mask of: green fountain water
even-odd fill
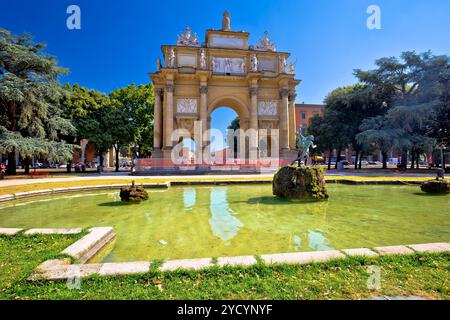
[[[0,227],[68,227],[113,226],[117,235],[112,245],[101,254],[95,257],[93,261],[120,261],[212,257],[320,250],[450,241],[450,195],[430,196],[420,192],[417,186],[360,186],[328,185],[330,200],[321,202],[302,202],[285,200],[273,197],[270,184],[252,185],[175,187],[165,190],[149,190],[149,200],[138,204],[121,204],[118,191],[85,193],[35,198],[0,204]]]

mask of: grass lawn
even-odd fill
[[[42,261],[60,256],[59,252],[81,236],[63,236],[49,235],[29,236],[20,235],[9,237],[0,235],[0,299],[358,299],[382,295],[417,295],[433,299],[450,299],[450,254],[432,254],[375,258],[352,258],[322,264],[265,266],[261,264],[246,268],[240,267],[212,268],[201,271],[183,271],[165,272],[153,271],[137,276],[107,277],[93,277],[81,280],[81,289],[69,289],[64,281],[58,282],[28,282],[26,279],[34,268]],[[376,291],[368,290],[366,284],[369,275],[366,268],[369,264],[381,267],[381,289]]]

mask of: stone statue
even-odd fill
[[[201,49],[200,54],[200,67],[203,71],[204,70],[206,69],[206,54],[204,49]]]
[[[287,60],[285,56],[281,56],[280,59],[280,73],[286,73],[287,65]]]
[[[258,60],[256,54],[253,54],[251,58],[251,71],[253,72],[257,72],[258,70]]]
[[[157,71],[160,71],[161,69],[161,59],[158,57],[156,61]]]
[[[185,30],[185,33],[178,36],[177,45],[188,46],[194,46],[198,45],[198,39],[196,34],[195,33],[191,34],[191,30],[189,26],[187,26]]]
[[[314,144],[314,136],[310,135],[305,137],[306,136],[303,136],[301,131],[299,130],[296,135],[296,147],[299,149],[297,158],[294,162],[298,161],[299,163],[305,159],[309,157],[309,152],[310,148],[314,148],[317,146],[315,145]]]
[[[175,64],[175,53],[173,48],[170,48],[168,51],[168,67],[170,68],[174,68]]]
[[[295,66],[297,62],[297,60],[293,61],[295,62],[290,62],[289,67],[289,72],[290,74],[294,74],[295,72]]]
[[[230,16],[228,11],[226,11],[223,13],[222,26],[222,30],[225,31],[230,31]]]

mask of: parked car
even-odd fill
[[[60,164],[59,163],[58,168],[67,168],[67,164]]]

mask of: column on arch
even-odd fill
[[[165,87],[164,108],[164,113],[163,111],[164,119],[164,147],[167,149],[172,149],[173,143],[171,140],[171,135],[173,131],[173,126],[174,118],[173,116],[174,112],[173,95],[174,91],[174,87],[173,83],[168,82]]]
[[[257,160],[258,156],[258,150],[259,146],[258,135],[258,87],[256,83],[253,83],[250,88],[250,95],[251,101],[250,110],[250,114],[249,129],[251,129],[252,134],[252,138],[254,142],[254,145],[250,146],[250,151],[249,155],[251,160]]]
[[[290,89],[288,88],[284,87],[280,89],[281,104],[280,121],[279,131],[280,129],[280,146],[282,150],[289,150],[289,109],[288,111],[289,105],[288,101]]]
[[[289,145],[290,149],[296,149],[296,128],[295,107],[295,103],[296,95],[295,91],[289,94],[289,110],[288,114],[289,118]]]
[[[154,121],[153,144],[154,150],[160,150],[162,147],[162,143],[163,125],[162,121],[163,115],[161,99],[161,95],[164,91],[163,88],[155,88],[154,91]]]

